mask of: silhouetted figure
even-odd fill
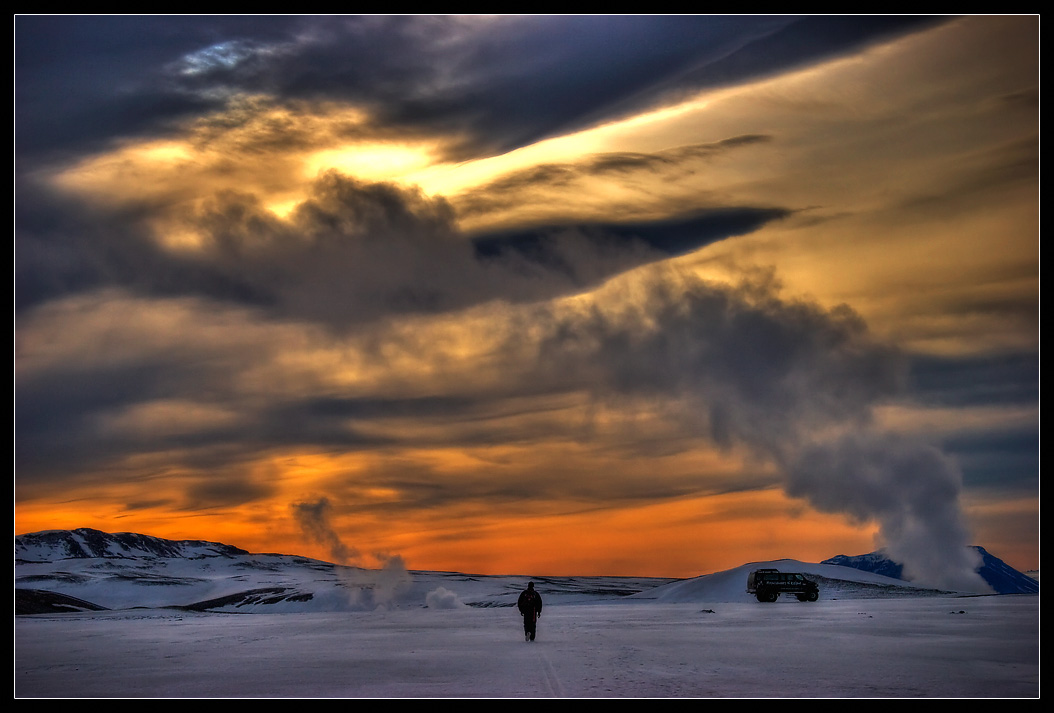
[[[519,597],[517,605],[520,612],[523,617],[525,637],[526,642],[535,640],[537,620],[542,609],[542,600],[540,596],[534,588],[534,583],[530,582],[525,591],[523,591]]]

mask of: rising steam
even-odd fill
[[[670,418],[723,447],[743,447],[782,470],[786,491],[824,511],[842,513],[860,521],[877,522],[887,551],[914,581],[938,587],[969,591],[987,591],[987,586],[978,574],[960,504],[961,473],[955,463],[932,444],[875,429],[874,408],[903,395],[905,361],[899,352],[872,335],[861,317],[845,306],[828,311],[813,303],[781,300],[773,283],[764,280],[735,287],[685,279],[677,290],[660,281],[634,293],[630,307],[606,304],[603,310],[556,315],[541,350],[550,367],[604,399],[610,393],[681,405]]]
[[[327,547],[333,562],[340,564],[350,564],[352,560],[357,558],[359,554],[357,550],[344,544],[332,525],[331,520],[331,504],[327,498],[322,497],[312,502],[300,502],[292,504],[291,508],[295,518],[305,536],[312,542]]]
[[[352,610],[370,610],[387,609],[394,606],[406,595],[413,581],[401,557],[395,556],[376,556],[383,563],[380,569],[364,569],[357,566],[338,569],[338,576],[349,593],[347,602]],[[306,537],[311,541],[327,547],[334,562],[338,564],[352,564],[359,560],[359,551],[344,543],[334,528],[331,519],[332,506],[328,498],[321,497],[314,501],[294,503],[291,507],[297,521]]]

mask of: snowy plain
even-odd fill
[[[15,616],[15,696],[21,698],[254,698],[498,698],[869,697],[873,698],[966,697],[1039,697],[1039,597],[1035,595],[960,595],[913,588],[900,581],[844,567],[786,560],[758,563],[687,580],[584,577],[534,578],[546,601],[536,642],[526,643],[513,602],[528,578],[475,576],[453,573],[357,570],[285,555],[252,555],[240,558],[162,559],[150,562],[89,559],[18,564],[18,586],[60,591],[103,606],[108,610]],[[822,583],[820,601],[802,603],[789,596],[762,605],[744,591],[746,572],[761,565],[808,573]],[[208,611],[170,608],[209,600]]]
[[[526,643],[513,608],[470,608],[274,614],[190,613],[144,610],[20,618],[16,627],[15,691],[18,697],[496,697],[657,697],[1039,697],[1038,596],[1004,595],[972,598],[932,597],[761,603],[671,604],[646,601],[548,606],[540,619],[538,641]]]

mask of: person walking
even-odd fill
[[[529,582],[526,590],[520,594],[517,605],[520,612],[523,617],[524,625],[525,641],[535,641],[537,621],[542,609],[542,599],[538,593],[534,588],[534,582]]]

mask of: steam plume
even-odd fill
[[[303,532],[310,541],[327,547],[334,562],[340,564],[347,564],[358,556],[358,551],[346,545],[336,532],[331,523],[331,506],[327,498],[322,497],[312,502],[304,502],[294,503],[291,507],[295,517]]]

